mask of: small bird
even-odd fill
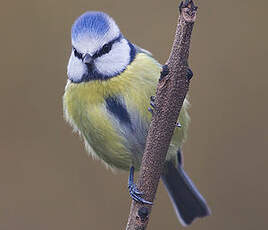
[[[142,194],[136,187],[133,181],[134,169],[139,170],[145,145],[147,133],[152,114],[148,110],[149,104],[154,108],[153,97],[163,67],[153,58],[151,53],[143,49],[126,39],[113,19],[103,12],[90,11],[83,14],[74,22],[71,31],[72,50],[67,69],[68,78],[63,99],[63,103],[65,118],[84,140],[87,151],[94,157],[101,159],[108,167],[126,170],[130,170],[128,187],[131,197],[138,202],[148,204],[152,203],[142,198]],[[189,116],[187,112],[188,102],[186,98],[179,116],[179,127],[175,129],[168,152],[161,177],[170,197],[178,218],[184,226],[191,224],[195,218],[209,215],[210,211],[205,201],[183,169],[183,163],[181,149],[182,145],[185,140],[189,122]]]

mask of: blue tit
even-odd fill
[[[126,39],[113,19],[103,12],[86,12],[74,22],[71,32],[72,50],[67,69],[68,78],[63,99],[64,114],[67,121],[80,135],[84,141],[87,150],[89,154],[100,159],[111,168],[127,170],[131,168],[130,173],[129,187],[132,198],[140,202],[147,203],[133,184],[133,168],[139,170],[145,145],[146,137],[151,117],[148,107],[150,103],[150,97],[155,93],[162,66],[153,58],[151,53],[137,46]],[[167,155],[166,160],[161,178],[168,192],[177,215],[183,225],[190,225],[195,218],[209,215],[210,211],[204,199],[183,169],[181,150],[182,145],[185,140],[189,122],[189,116],[187,112],[188,102],[186,98],[179,116],[181,127],[175,129]]]

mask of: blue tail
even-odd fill
[[[164,183],[169,195],[178,218],[182,224],[182,225],[186,226],[191,224],[195,218],[204,217],[210,215],[210,211],[208,206],[205,200],[199,192],[193,183],[184,171],[182,166],[180,163],[178,169],[177,169],[172,162],[167,161],[165,164],[163,173],[161,177]]]

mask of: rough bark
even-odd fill
[[[180,5],[180,14],[178,21],[177,28],[173,45],[170,55],[166,63],[168,67],[169,73],[160,80],[157,89],[155,101],[155,107],[148,133],[145,150],[137,183],[137,188],[144,193],[143,198],[149,201],[153,201],[154,200],[163,166],[170,143],[182,105],[188,91],[190,81],[187,77],[188,60],[191,34],[196,17],[197,7],[194,6],[193,1],[187,0]],[[144,230],[147,226],[152,206],[139,203],[133,200],[132,202],[126,230]]]

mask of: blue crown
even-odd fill
[[[72,32],[72,39],[75,40],[82,34],[87,34],[90,36],[102,36],[109,31],[110,27],[109,20],[109,16],[106,14],[102,12],[98,12],[90,11],[92,12],[87,12],[81,15],[73,24],[71,34]]]

